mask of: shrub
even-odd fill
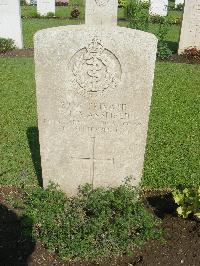
[[[150,2],[148,0],[146,1],[140,1],[140,3],[142,7],[142,8],[147,9],[149,9],[150,5]]]
[[[0,52],[4,53],[8,51],[12,50],[16,48],[13,40],[11,39],[1,38],[0,36]]]
[[[161,24],[165,22],[165,18],[163,16],[155,15],[151,15],[150,18],[150,22],[152,23],[156,23]]]
[[[129,27],[132,28],[140,30],[147,30],[149,25],[149,16],[143,8],[140,1],[134,0],[129,0],[126,5],[125,10],[125,15],[129,23]]]
[[[159,26],[157,34],[156,34],[158,38],[158,42],[157,57],[161,59],[165,59],[170,57],[172,54],[172,52],[168,46],[166,39],[167,33],[168,35],[169,27],[165,20],[164,22],[160,23]]]
[[[124,8],[126,5],[126,0],[118,0],[118,7],[120,8]]]
[[[168,22],[169,24],[174,25],[175,24],[176,25],[180,25],[182,21],[182,18],[180,17],[170,17],[169,19],[168,17]]]
[[[80,12],[78,8],[79,7],[74,7],[71,12],[71,18],[75,19],[79,18],[80,14]]]
[[[179,4],[173,9],[179,11],[183,11],[184,7],[184,4],[180,4],[182,3]]]
[[[53,185],[50,185],[45,191],[40,187],[26,193],[25,202],[26,205],[24,213],[24,225],[28,226],[32,220],[34,225],[33,231],[34,237],[40,239],[48,249],[57,253],[63,259],[96,259],[113,255],[119,255],[123,253],[129,252],[137,245],[143,244],[147,239],[160,237],[161,233],[156,227],[159,223],[153,216],[147,212],[143,205],[139,200],[137,191],[127,182],[116,188],[98,188],[93,191],[91,185],[86,185],[80,189],[78,196],[73,198],[68,198]],[[31,229],[28,234],[32,234]]]
[[[56,15],[52,12],[48,12],[46,16],[44,17],[49,18],[51,18],[55,16]]]
[[[182,218],[186,218],[191,214],[192,214],[198,218],[200,219],[200,187],[196,188],[186,188],[181,190],[177,190],[173,192],[173,196],[175,203],[179,205],[179,206],[177,209],[177,211],[178,215],[184,217]]]
[[[190,60],[194,60],[198,62],[200,62],[200,50],[199,50],[195,47],[189,47],[187,50],[186,48],[182,54],[184,57]]]
[[[69,2],[67,1],[56,1],[56,6],[68,6],[69,4]]]

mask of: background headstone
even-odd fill
[[[37,0],[37,13],[39,13],[41,15],[45,16],[49,13],[55,13],[55,0]]]
[[[175,7],[176,7],[180,4],[184,4],[184,0],[175,0]]]
[[[88,25],[101,25],[101,26],[105,25],[109,26],[113,26],[117,24],[117,16],[118,0],[96,0],[90,1],[92,0],[86,0],[85,15],[85,24]]]
[[[25,0],[26,4],[30,5],[31,4],[31,0]]]
[[[0,0],[0,37],[13,39],[17,48],[23,48],[22,28],[21,22],[21,18],[20,1],[18,0]]]
[[[185,4],[183,18],[181,32],[179,46],[179,54],[181,54],[185,49],[195,47],[200,50],[200,0],[195,0],[193,1],[189,0],[185,0]]]
[[[60,185],[61,189],[71,195],[76,194],[79,186],[89,182],[93,187],[102,186],[116,186],[122,184],[125,178],[132,176],[132,184],[139,185],[142,174],[147,132],[157,47],[157,38],[149,33],[115,26],[111,27],[108,18],[103,18],[108,22],[108,26],[102,26],[74,25],[43,30],[38,32],[35,36],[34,43],[35,58],[39,132],[40,138],[40,147],[44,185],[51,181]],[[103,10],[105,5],[100,5]]]
[[[150,15],[156,15],[163,16],[167,16],[168,8],[168,0],[150,0],[150,7],[149,11]]]

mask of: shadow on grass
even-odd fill
[[[174,54],[178,53],[178,43],[177,42],[167,41],[168,46],[169,48],[173,53]]]
[[[33,164],[34,164],[35,172],[37,176],[39,185],[42,187],[43,185],[42,175],[41,162],[40,153],[39,136],[39,132],[37,127],[31,127],[27,129],[27,135],[29,146],[31,153]]]
[[[153,212],[158,218],[164,219],[166,215],[177,216],[176,211],[177,206],[174,201],[171,193],[166,193],[168,194],[160,195],[150,196],[146,198],[146,202]]]
[[[28,259],[34,250],[35,246],[35,243],[31,237],[29,237],[27,233],[25,233],[28,229],[30,233],[32,229],[32,221],[26,217],[19,218],[13,211],[9,209],[4,205],[0,203],[0,265],[17,265],[24,266],[28,265]],[[28,222],[26,226],[23,222],[26,220]]]

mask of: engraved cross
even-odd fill
[[[80,160],[91,160],[92,166],[92,186],[93,184],[95,173],[95,162],[100,161],[111,161],[113,165],[114,163],[114,158],[100,159],[95,158],[95,139],[96,141],[95,137],[90,138],[92,139],[92,156],[90,157],[75,157],[71,156],[71,159]]]

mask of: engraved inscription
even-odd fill
[[[96,4],[99,6],[104,6],[108,4],[109,0],[95,0]]]
[[[72,57],[71,62],[71,70],[73,74],[74,78],[72,82],[72,86],[75,91],[80,95],[87,97],[95,96],[104,94],[107,90],[114,89],[118,86],[121,78],[121,66],[119,61],[115,55],[112,52],[105,48],[99,39],[95,37],[87,47],[80,50]]]
[[[92,180],[92,186],[93,184],[95,173],[95,163],[99,161],[110,161],[114,166],[115,161],[114,163],[114,158],[98,159],[95,157],[95,137],[93,137],[91,138],[92,142],[92,155],[89,157],[77,157],[71,156],[71,159],[76,160],[89,160],[91,162],[92,168],[92,178],[91,176]]]
[[[68,126],[70,125],[73,129],[79,132],[87,133],[92,136],[95,136],[100,133],[102,134],[111,133],[125,133],[130,125],[131,116],[131,112],[129,104],[125,103],[114,103],[114,104],[90,102],[86,102],[82,103],[63,103],[63,107],[65,110],[60,111],[68,116]]]

